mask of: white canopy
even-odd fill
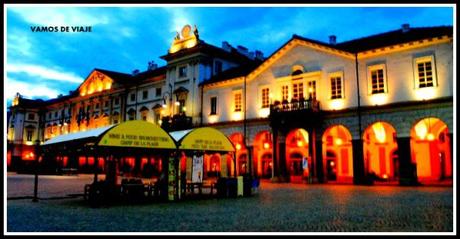
[[[96,137],[100,136],[108,130],[115,126],[116,125],[108,125],[110,126],[106,126],[86,131],[82,131],[74,133],[66,134],[57,136],[44,142],[42,145],[47,145],[59,143],[64,142],[81,139]]]
[[[174,131],[169,133],[172,138],[177,142],[178,142],[185,136],[194,129],[187,129],[189,130]]]

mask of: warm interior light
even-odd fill
[[[340,138],[336,138],[335,140],[335,144],[340,146],[341,145],[343,144],[343,140]]]
[[[270,145],[269,143],[265,142],[263,145],[264,149],[269,149]]]
[[[300,140],[297,141],[297,146],[300,147],[304,146],[303,145],[303,142]]]
[[[236,149],[239,150],[241,149],[241,145],[240,144],[236,144]]]
[[[427,140],[429,141],[433,141],[435,138],[433,134],[432,133],[428,133],[427,136]]]
[[[185,106],[181,109],[184,111],[186,111],[186,107]]]
[[[176,101],[175,104],[177,106],[181,105],[180,104],[180,103]]]
[[[335,162],[334,161],[330,161],[330,166],[334,167],[333,166],[335,165]]]
[[[428,129],[426,123],[423,121],[421,121],[415,125],[415,132],[417,136],[420,140],[424,140],[427,135],[428,131]]]
[[[160,120],[162,119],[158,120],[158,124],[161,125],[162,124],[162,120]]]
[[[383,174],[382,178],[383,176],[383,179],[388,179],[388,175],[387,174]]]
[[[384,126],[381,122],[377,122],[379,123],[376,123],[372,126],[376,139],[379,143],[384,143],[386,140],[386,134]]]

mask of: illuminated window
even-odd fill
[[[303,83],[293,83],[293,94],[292,98],[297,100],[302,99],[303,99]]]
[[[269,94],[269,88],[263,88],[262,91],[262,108],[268,108],[270,103]]]
[[[309,99],[316,99],[316,81],[309,81],[308,84],[308,89]]]
[[[338,99],[343,98],[343,86],[342,77],[341,73],[335,73],[337,74],[332,74],[330,75],[331,87],[331,99]]]
[[[234,94],[234,106],[235,112],[240,112],[242,109],[242,96],[241,92],[238,92]]]
[[[431,87],[435,86],[435,68],[433,58],[433,56],[426,56],[428,57],[423,57],[415,59],[416,82],[417,88],[420,88]]]
[[[368,72],[370,84],[370,94],[374,94],[385,93],[387,88],[385,82],[386,84],[385,69],[385,64],[382,64],[378,65],[370,66]]]
[[[211,108],[210,115],[216,115],[217,113],[217,97],[211,97],[210,100],[210,104]]]
[[[282,95],[282,100],[284,101],[286,100],[287,102],[289,95],[288,87],[287,85],[283,85],[281,89],[282,93],[281,91]]]
[[[179,78],[186,77],[187,75],[187,66],[181,66],[183,67],[179,67]]]
[[[146,90],[143,91],[143,97],[142,95],[143,100],[147,99],[148,97],[148,91]]]
[[[222,62],[220,61],[216,61],[215,64],[215,73],[217,74],[221,72],[222,72]]]

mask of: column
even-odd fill
[[[279,174],[279,166],[278,145],[278,131],[275,129],[273,129],[273,133],[272,135],[273,139],[272,140],[273,144],[272,149],[272,181],[274,182],[278,180]]]
[[[321,137],[320,139],[315,141],[316,143],[316,178],[318,183],[324,183],[324,169],[322,155],[322,144]]]
[[[363,153],[363,141],[360,139],[354,139],[352,140],[352,144],[353,150],[352,148],[353,154],[353,183],[357,185],[369,184],[368,183],[365,179],[366,172],[365,174],[365,171]]]
[[[410,141],[410,137],[398,137],[397,140],[398,150],[397,150],[399,165],[399,181],[400,185],[416,185],[417,181],[416,164],[412,162],[411,158]]]
[[[280,175],[280,180],[281,182],[285,182],[289,181],[288,178],[288,174],[286,164],[286,146],[285,142],[286,138],[285,135],[279,134],[278,147],[278,151],[279,165],[278,163]]]

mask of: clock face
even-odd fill
[[[189,37],[191,29],[191,26],[189,25],[185,25],[187,26],[184,26],[181,32],[183,38],[185,38]]]

